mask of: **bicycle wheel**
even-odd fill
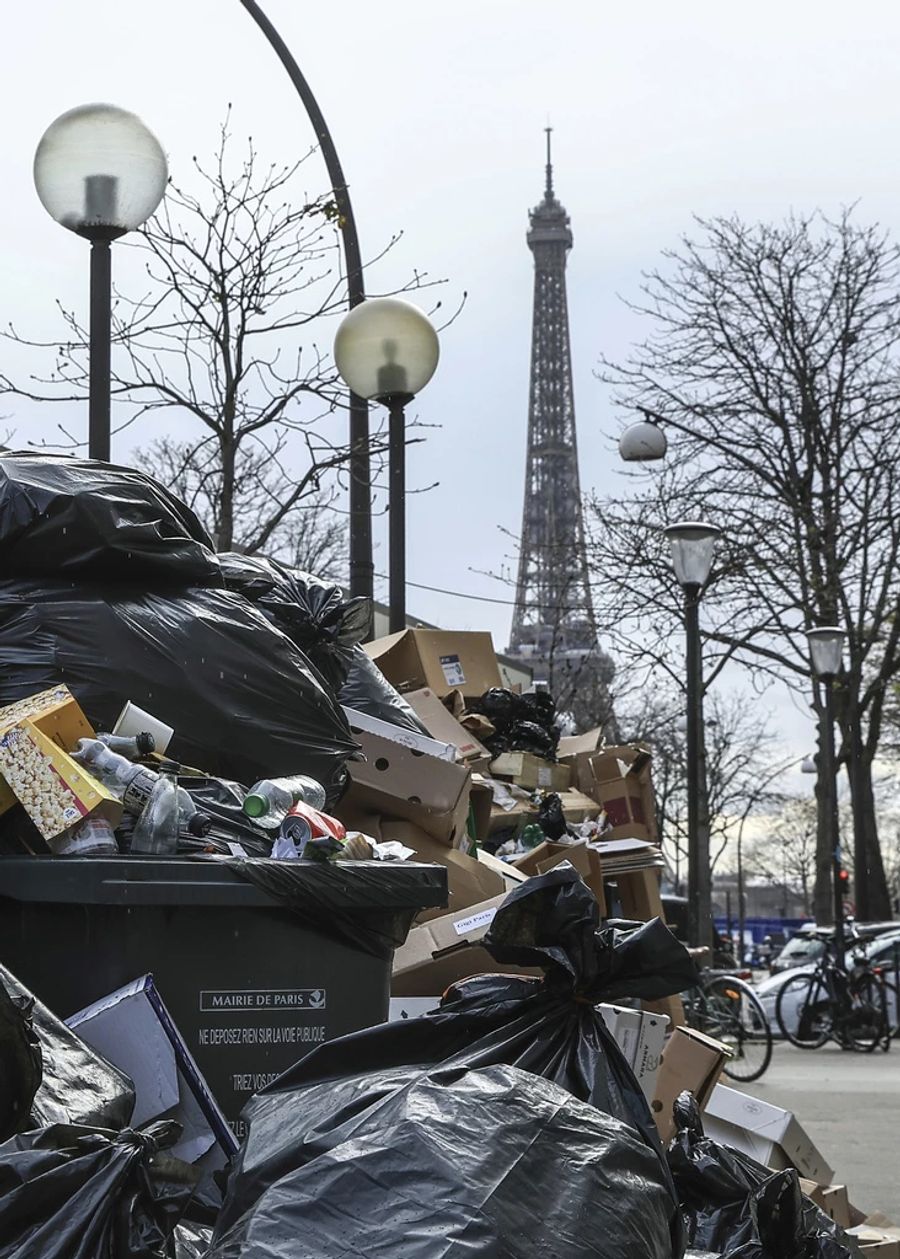
[[[888,1039],[889,1023],[886,992],[884,982],[877,976],[868,972],[850,978],[847,990],[848,1005],[839,1023],[846,1042],[854,1049],[860,1052],[871,1053]]]
[[[822,1047],[832,1034],[832,1003],[823,979],[818,973],[796,975],[788,979],[778,992],[776,1004],[776,1018],[783,1036],[794,1045],[803,1049],[816,1049]]]
[[[764,1011],[756,995],[748,985],[733,977],[715,977],[704,984],[708,1023],[716,1025],[707,1029],[711,1035],[720,1040],[731,1050],[732,1056],[724,1065],[724,1074],[735,1081],[750,1082],[761,1077],[770,1064],[773,1048],[772,1034]]]

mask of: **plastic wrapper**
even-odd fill
[[[133,1113],[135,1097],[132,1081],[87,1044],[40,1002],[8,971],[0,965],[0,1013],[4,1008],[4,998],[13,1005],[26,1024],[29,1039],[35,1051],[38,1070],[36,1082],[28,1067],[25,1053],[20,1048],[19,1063],[23,1082],[34,1083],[28,1111],[19,1118],[18,1129],[48,1127],[55,1124],[78,1124],[119,1130],[127,1126]],[[0,1089],[7,1084],[5,1070]]]
[[[676,1101],[674,1111],[678,1131],[669,1149],[668,1158],[682,1207],[689,1249],[717,1259],[860,1259],[856,1242],[801,1192],[798,1176],[793,1169],[775,1173],[746,1156],[705,1137],[697,1101],[686,1091]]]
[[[339,698],[342,705],[403,729],[425,735],[429,733],[411,707],[387,680],[361,646],[352,650],[348,675],[341,689]]]
[[[111,729],[126,697],[176,729],[168,751],[174,758],[218,776],[250,783],[264,777],[305,771],[325,785],[332,803],[344,788],[344,761],[356,747],[339,707],[299,649],[239,595],[223,590],[195,588],[169,595],[122,586],[92,586],[62,582],[0,582],[0,706],[66,682],[97,729]]]
[[[394,1072],[374,1072],[365,1091],[369,1104],[335,1113],[326,1098],[312,1099],[312,1110],[296,1117],[294,1126],[305,1146],[297,1166],[266,1189],[252,1209],[226,1231],[219,1226],[210,1259],[321,1259],[325,1256],[365,1259],[401,1255],[406,1259],[476,1259],[480,1256],[537,1259],[563,1254],[569,1259],[671,1259],[671,1198],[658,1159],[627,1124],[576,1099],[556,1084],[509,1066],[496,1065],[478,1070],[442,1068],[395,1087]]]
[[[112,1132],[84,1126],[56,1125],[14,1137],[0,1145],[0,1259],[160,1259],[192,1195],[198,1174],[188,1165],[158,1153],[177,1141],[181,1126],[164,1120],[141,1131]]]
[[[153,479],[138,470],[90,460],[27,451],[0,455],[0,550],[3,576],[29,577],[58,576],[107,582],[223,585],[220,569],[209,538],[194,513]]]
[[[416,884],[415,893],[411,894],[410,871],[379,861],[352,861],[352,874],[342,870],[341,864],[322,860],[291,861],[235,859],[226,863],[242,877],[264,890],[272,899],[301,915],[306,923],[326,936],[346,941],[379,958],[391,958],[395,949],[404,942],[414,919],[422,906],[421,889],[426,873],[418,866],[415,871]],[[436,893],[445,891],[444,868],[435,868],[431,875]],[[395,907],[392,915],[386,913],[386,907]]]
[[[206,1259],[212,1240],[212,1228],[183,1222],[176,1227],[173,1237],[173,1259]]]
[[[651,1112],[631,1069],[594,1005],[628,996],[656,998],[694,986],[698,974],[688,954],[658,919],[648,924],[611,924],[600,929],[597,901],[573,868],[563,865],[520,886],[508,896],[496,914],[483,944],[498,962],[544,969],[544,979],[489,974],[457,983],[445,997],[439,1010],[423,1017],[380,1026],[329,1042],[311,1053],[248,1103],[242,1115],[249,1131],[230,1178],[222,1218],[222,1231],[235,1224],[272,1184],[304,1165],[316,1140],[315,1114],[353,1117],[385,1100],[388,1089],[402,1088],[427,1071],[508,1065],[548,1079],[571,1095],[630,1126],[647,1151],[670,1195],[671,1247],[680,1255],[680,1219],[674,1190]],[[509,1136],[485,1123],[466,1132],[465,1141],[490,1156]]]
[[[218,556],[227,587],[238,592],[258,607],[274,625],[296,643],[320,672],[334,693],[338,692],[346,679],[353,655],[352,649],[366,637],[371,626],[372,604],[365,598],[347,598],[341,588],[271,559],[223,552]]]

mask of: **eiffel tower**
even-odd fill
[[[612,674],[612,662],[599,649],[588,574],[579,477],[566,288],[566,262],[573,240],[569,216],[554,194],[550,128],[548,126],[544,198],[531,212],[527,243],[533,255],[535,268],[526,477],[516,597],[508,652],[531,662],[536,683],[544,681],[562,709],[572,709],[575,692],[587,689],[586,669],[605,695],[606,686],[597,674]],[[612,715],[597,712],[598,725]]]

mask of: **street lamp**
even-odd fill
[[[335,336],[334,355],[338,372],[351,391],[362,398],[379,402],[389,410],[389,590],[390,632],[406,629],[405,517],[405,407],[428,383],[437,367],[439,356],[439,338],[427,316],[413,304],[396,298],[379,298],[361,302],[343,318]]]
[[[838,965],[843,966],[845,950],[842,885],[841,874],[842,868],[837,789],[837,773],[835,749],[833,684],[841,669],[845,631],[839,626],[824,626],[807,631],[813,673],[822,684],[824,695],[823,729],[821,743],[821,792],[829,825],[832,850],[832,863],[836,954]]]
[[[703,589],[709,577],[719,529],[707,522],[678,522],[666,528],[675,575],[685,594],[686,667],[687,695],[688,847],[688,931],[690,944],[696,947],[710,946],[712,933],[712,890],[710,860],[709,827],[703,732],[702,648],[699,625],[699,605]]]
[[[48,213],[61,225],[91,241],[90,290],[89,436],[90,457],[107,461],[110,456],[111,271],[110,241],[141,226],[154,213],[164,194],[168,176],[166,157],[156,137],[136,115],[110,104],[90,104],[67,111],[55,120],[41,138],[34,158],[34,179],[38,196]]]
[[[629,426],[620,436],[618,447],[621,459],[626,462],[647,462],[660,460],[665,457],[668,445],[665,433],[659,424],[657,415],[640,407],[643,418]]]

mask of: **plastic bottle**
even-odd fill
[[[154,752],[156,745],[154,736],[148,732],[142,732],[132,736],[124,736],[107,733],[98,733],[97,739],[114,752],[124,757],[130,761],[135,761]]]
[[[278,826],[294,804],[302,801],[319,810],[325,806],[326,796],[323,786],[313,778],[303,774],[257,782],[243,800],[243,812],[263,828]]]
[[[131,852],[153,855],[168,855],[177,852],[179,825],[179,790],[175,779],[172,775],[160,774],[148,801],[135,826],[131,843]]]
[[[160,776],[154,771],[134,764],[125,757],[109,748],[99,739],[80,739],[72,758],[87,769],[113,794],[120,800],[127,811],[140,814],[148,802],[154,786]]]

